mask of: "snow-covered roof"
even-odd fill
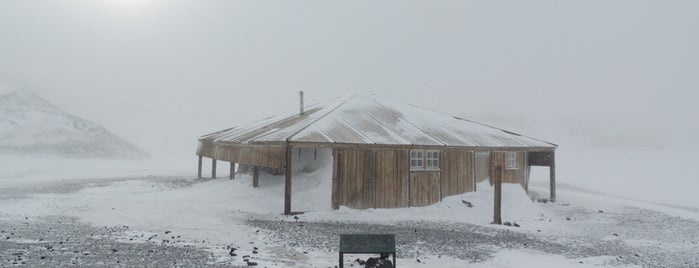
[[[469,147],[533,147],[556,148],[555,144],[489,126],[461,118],[447,115],[416,106],[384,99],[373,95],[359,94],[337,98],[308,107],[304,113],[282,116],[276,116],[202,136],[199,140],[217,143],[242,144],[274,143],[282,142],[402,145]]]

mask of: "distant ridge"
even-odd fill
[[[75,158],[129,159],[146,158],[147,154],[135,146],[116,136],[98,124],[67,113],[54,105],[28,90],[20,89],[5,95],[0,95],[0,154],[43,155],[51,155]]]

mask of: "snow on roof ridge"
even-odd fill
[[[416,129],[423,133],[428,137],[434,141],[442,145],[447,145],[446,142],[442,141],[442,140],[432,136],[424,130],[414,124],[413,123],[406,120],[406,123],[412,126]],[[399,117],[398,115],[394,113],[392,109],[387,109],[389,108],[378,100],[379,99],[374,98],[373,101],[379,105],[383,107],[391,113]],[[397,134],[403,138],[404,138],[401,134]]]
[[[352,94],[352,95],[348,97],[344,96],[339,97],[338,99],[340,99],[344,97],[344,100],[339,104],[335,107],[331,109],[326,113],[320,116],[311,122],[310,122],[305,126],[293,133],[286,138],[286,141],[288,141],[301,132],[328,115],[340,107],[347,103],[348,100],[353,98],[358,94]],[[332,99],[327,101],[328,102],[332,101]]]
[[[455,119],[469,122],[481,125],[487,127],[499,130],[504,132],[508,134],[524,137],[549,144],[558,147],[558,145],[547,141],[535,138],[525,135],[507,130],[499,128],[482,123],[478,122],[468,119],[457,116],[451,116]]]
[[[305,114],[294,113],[289,115],[271,117],[201,136],[200,140],[247,143],[248,142],[289,142],[296,139],[307,142],[346,142],[368,144],[398,144],[460,146],[529,147],[558,147],[555,144],[470,120],[436,111],[412,104],[400,102],[380,97],[375,94],[357,93],[343,95],[310,106]],[[349,139],[341,133],[325,133],[338,124],[348,126],[353,125],[350,130],[355,137]],[[331,125],[319,124],[321,120],[335,123]],[[307,135],[320,135],[318,140]],[[368,125],[364,126],[360,125],[363,119]],[[347,116],[360,116],[351,120]],[[457,121],[469,122],[463,125]]]
[[[282,120],[290,118],[300,114],[296,112],[294,113],[290,113],[283,115],[270,116],[265,118],[247,122],[233,127],[222,130],[199,136],[198,140],[215,140],[228,137],[227,133],[233,130],[239,129],[246,126],[252,125],[256,123],[261,123],[272,119],[279,118],[276,121],[267,123],[259,128],[263,128]],[[316,108],[323,109],[323,104],[330,105],[333,101],[337,101],[342,99],[343,97],[346,98],[345,94],[337,97],[307,106],[306,113]],[[264,136],[265,132],[256,136]],[[309,125],[313,123],[312,121]]]
[[[416,108],[421,109],[442,115],[454,118],[455,119],[472,123],[480,125],[486,127],[501,131],[508,134],[513,135],[519,136],[527,138],[552,145],[556,147],[559,145],[553,143],[521,134],[507,130],[499,128],[482,123],[456,116],[451,115],[437,111],[427,108],[412,104],[406,103],[406,105],[412,106]],[[489,137],[485,137],[496,142],[500,143],[500,141],[496,141]]]

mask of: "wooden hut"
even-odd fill
[[[550,166],[551,200],[555,199],[555,144],[489,126],[454,116],[450,116],[415,106],[376,97],[372,95],[355,95],[338,98],[312,106],[290,115],[273,117],[213,133],[200,137],[197,152],[199,159],[199,174],[201,178],[202,157],[212,158],[214,178],[216,160],[231,162],[231,175],[235,163],[253,167],[255,185],[259,168],[271,168],[285,171],[285,195],[284,214],[291,214],[292,155],[293,150],[324,148],[332,151],[332,191],[331,206],[336,209],[343,205],[352,208],[391,208],[429,205],[439,201],[444,197],[476,190],[476,183],[491,178],[495,168],[502,169],[503,183],[519,183],[527,190],[530,166]]]

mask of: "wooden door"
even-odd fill
[[[377,173],[376,178],[375,203],[375,208],[387,208],[408,207],[408,164],[409,162],[407,150],[376,150],[376,165]]]
[[[440,195],[440,172],[434,171],[416,171],[410,173],[410,205],[414,207],[425,206],[439,202],[441,198]]]

